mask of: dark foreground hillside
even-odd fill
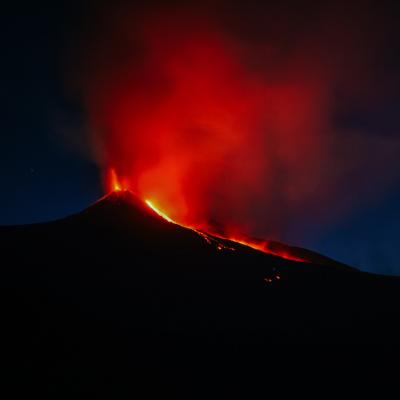
[[[265,354],[289,343],[396,343],[400,332],[400,283],[398,279],[367,274],[341,265],[322,265],[294,262],[268,255],[234,243],[209,241],[195,232],[165,221],[128,193],[116,193],[105,198],[80,214],[56,222],[26,226],[0,228],[0,241],[2,260],[0,272],[1,302],[1,335],[3,382],[16,393],[51,393],[54,398],[72,398],[77,394],[94,394],[96,398],[104,395],[109,398],[133,398],[140,390],[148,394],[144,398],[179,396],[187,398],[211,398],[215,387],[234,389],[239,377],[245,382],[249,377],[249,360],[254,349]]]

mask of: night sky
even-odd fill
[[[89,149],[87,116],[71,85],[70,55],[78,44],[87,19],[96,9],[98,2],[59,1],[55,4],[42,2],[20,2],[16,5],[3,8],[1,12],[2,42],[2,60],[1,64],[2,90],[1,102],[0,177],[2,192],[0,199],[0,225],[23,224],[47,221],[63,217],[81,210],[104,194],[101,172]],[[383,274],[400,274],[400,242],[398,230],[400,219],[400,187],[398,172],[390,186],[376,196],[368,196],[368,200],[352,207],[350,211],[326,225],[323,232],[316,234],[305,220],[287,236],[291,243],[309,248],[364,270]],[[391,84],[378,101],[365,104],[359,109],[354,109],[338,117],[338,124],[363,131],[365,135],[389,137],[395,140],[399,138],[400,93],[399,48],[397,37],[397,11],[392,3],[376,2],[379,12],[386,17],[385,41],[388,45],[382,53],[378,71],[373,78],[375,89]],[[377,168],[373,181],[384,179],[384,169]],[[368,180],[371,176],[359,176],[360,180]],[[370,1],[372,11],[376,3]]]

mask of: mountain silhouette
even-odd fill
[[[2,366],[8,370],[5,380],[11,386],[27,393],[46,392],[61,398],[83,393],[108,394],[115,398],[133,395],[141,388],[147,391],[149,398],[169,393],[179,396],[200,385],[207,393],[212,383],[197,373],[191,375],[188,371],[205,371],[218,378],[212,382],[228,382],[232,390],[231,348],[241,349],[239,375],[246,381],[246,363],[243,355],[249,348],[270,349],[289,343],[393,343],[398,340],[400,329],[399,323],[400,283],[398,278],[369,274],[341,264],[309,251],[281,245],[313,262],[296,262],[258,251],[246,246],[179,226],[160,217],[143,202],[128,192],[114,192],[80,213],[57,221],[32,225],[0,227],[2,265],[0,278],[2,298]],[[202,398],[199,387],[195,394]],[[216,363],[217,354],[224,354]],[[192,393],[187,398],[197,397]]]

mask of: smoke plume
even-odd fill
[[[363,126],[349,122],[356,111],[367,110],[381,103],[391,90],[389,78],[384,77],[381,64],[387,44],[386,16],[365,5],[362,10],[354,6],[333,5],[292,7],[218,2],[201,7],[137,7],[119,6],[93,16],[81,53],[80,86],[89,117],[93,151],[106,177],[113,169],[122,183],[144,199],[149,199],[173,219],[194,227],[227,234],[237,232],[277,239],[288,238],[298,225],[317,231],[334,219],[384,193],[398,178],[399,143],[395,135],[366,132]]]

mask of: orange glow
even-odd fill
[[[123,179],[119,176],[114,168],[109,168],[107,172],[106,182],[108,189],[109,192],[117,192],[126,191],[130,190],[130,186],[129,183],[126,178],[123,178]]]
[[[158,208],[153,205],[151,201],[147,200],[145,200],[145,203],[157,214],[166,220],[171,223],[177,224],[177,223],[168,217],[165,213],[161,212]]]
[[[117,192],[122,191],[122,186],[120,182],[116,173],[115,169],[111,168],[109,171],[109,184],[111,191]]]

